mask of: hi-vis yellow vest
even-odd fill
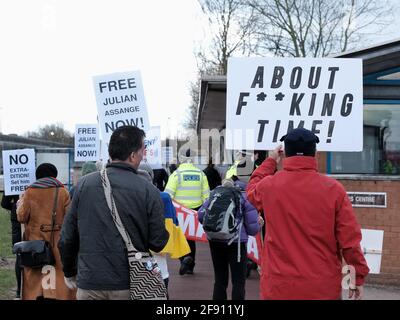
[[[178,169],[170,176],[164,191],[168,193],[172,198],[184,206],[192,209],[200,207],[209,196],[209,187],[207,178],[203,172],[192,164],[188,163],[185,163],[180,165]]]
[[[245,164],[249,161],[251,161],[247,164],[251,164],[251,167],[246,166],[242,167],[238,166],[241,164],[241,160],[236,160],[232,166],[227,170],[225,177],[225,179],[230,179],[233,177],[231,176],[236,176],[239,180],[244,182],[248,182],[250,178],[253,171],[253,163],[250,159],[246,159],[244,163]]]
[[[237,172],[237,168],[240,162],[240,160],[236,160],[232,166],[227,170],[225,177],[225,179],[231,179],[233,175],[234,176],[238,176]]]

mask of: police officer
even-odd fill
[[[184,206],[197,211],[209,196],[209,187],[207,178],[203,172],[192,163],[192,159],[194,155],[190,149],[186,151],[184,156],[180,155],[180,161],[181,163],[177,170],[172,173],[165,188],[165,192],[169,194],[173,200],[175,200]],[[179,272],[180,275],[189,274],[193,274],[193,270],[195,265],[195,258],[196,248],[195,241],[189,240],[188,241],[191,251],[189,254],[181,258],[181,266]]]
[[[252,156],[253,154],[244,150],[240,151],[237,151],[235,155],[235,160],[232,166],[226,171],[225,179],[232,179],[235,181],[238,179],[243,182],[247,183],[253,171],[254,163]]]

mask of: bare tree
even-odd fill
[[[211,25],[211,44],[206,48],[201,48],[197,50],[199,74],[225,75],[227,71],[227,60],[234,54],[246,56],[252,54],[263,55],[267,53],[277,56],[302,57],[322,57],[352,49],[361,43],[366,43],[393,21],[393,6],[389,0],[198,0]],[[185,128],[196,128],[199,89],[192,83],[191,88],[192,103],[189,107]]]
[[[190,84],[190,88],[191,102],[188,108],[186,118],[183,125],[187,129],[196,129],[200,89],[198,88],[199,80],[203,74],[216,75],[226,75],[228,58],[235,53],[239,55],[248,55],[256,50],[253,34],[255,25],[253,9],[247,5],[246,0],[198,0],[203,11],[208,17],[210,28],[209,32],[210,40],[206,47],[200,47],[195,50],[199,73],[197,81]]]
[[[199,103],[199,95],[200,91],[199,86],[197,82],[191,82],[190,85],[190,90],[191,102],[186,112],[186,118],[183,124],[184,128],[187,129],[191,129],[196,130],[197,126],[198,107]]]
[[[392,22],[392,6],[388,0],[248,0],[247,2],[257,15],[257,35],[258,49],[268,51],[277,56],[307,57],[305,56],[317,57],[324,56],[349,50],[362,41],[366,42],[371,34],[379,32],[386,26]]]
[[[255,25],[255,16],[253,13],[254,9],[249,6],[245,0],[198,0],[201,6],[203,11],[207,16],[211,27],[211,44],[207,49],[203,48],[198,50],[197,54],[200,64],[200,72],[225,75],[227,72],[227,64],[228,58],[234,54],[247,55],[255,51],[255,46],[253,34]]]
[[[63,125],[59,123],[55,124],[51,124],[43,126],[44,127],[39,127],[37,131],[32,131],[25,133],[25,136],[32,138],[44,139],[45,140],[63,143],[73,145],[74,141],[74,139],[73,134],[63,128]]]

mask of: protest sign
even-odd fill
[[[94,124],[77,124],[75,128],[75,152],[74,161],[96,161],[100,159],[100,143],[99,138],[98,125]]]
[[[380,272],[382,257],[383,242],[384,230],[379,230],[361,229],[362,235],[361,246],[371,274],[379,274]]]
[[[279,143],[281,137],[294,128],[303,127],[312,131],[319,137],[320,142],[317,146],[318,151],[362,151],[363,145],[363,102],[362,79],[362,59],[307,58],[230,58],[228,62],[227,89],[226,134],[226,149],[248,149],[252,150],[274,149]]]
[[[150,165],[152,169],[160,169],[162,164],[161,151],[161,128],[158,126],[154,126],[150,130],[146,132],[145,143],[146,148],[144,154],[144,158],[146,162]]]
[[[3,162],[4,180],[4,191],[5,195],[18,195],[24,192],[27,186],[31,184],[36,180],[35,175],[35,153],[34,149],[19,149],[17,150],[3,150],[2,153]]]
[[[145,131],[150,130],[147,109],[145,101],[141,76],[139,71],[131,71],[133,72],[117,73],[97,76],[93,77],[97,104],[98,116],[102,140],[108,145],[112,132],[117,128],[124,125],[129,125],[136,126]]]

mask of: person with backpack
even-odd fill
[[[231,272],[232,288],[232,300],[245,300],[245,294],[246,271],[247,261],[247,245],[248,235],[256,235],[259,231],[263,222],[259,217],[257,211],[247,200],[244,191],[245,183],[241,188],[238,180],[234,182],[230,179],[225,179],[222,184],[212,191],[209,198],[198,211],[198,219],[207,235],[209,243],[214,270],[215,282],[214,280],[213,300],[227,300],[227,291],[229,276],[229,267]]]

